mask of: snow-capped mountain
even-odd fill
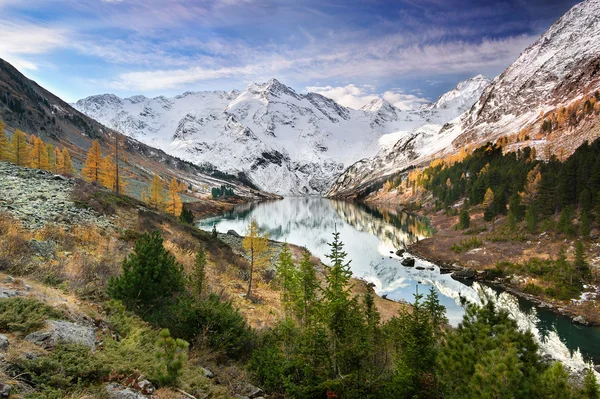
[[[438,102],[410,111],[401,110],[384,100],[377,100],[359,110],[343,107],[331,99],[315,93],[300,94],[275,79],[263,84],[252,83],[244,91],[188,92],[173,98],[136,96],[124,99],[108,94],[89,97],[74,104],[77,109],[107,126],[178,157],[200,165],[209,164],[222,171],[232,173],[242,172],[263,190],[280,194],[323,194],[345,168],[360,159],[374,155],[425,125],[441,126],[462,113],[475,102],[489,81],[481,75],[459,84],[455,90],[442,96]]]
[[[504,135],[514,133],[527,126],[536,126],[540,121],[540,115],[576,100],[600,88],[600,0],[587,0],[575,6],[556,22],[537,41],[527,48],[511,66],[488,85],[472,107],[465,107],[466,113],[441,127],[425,125],[402,137],[390,147],[382,149],[375,157],[362,159],[348,168],[332,185],[329,196],[352,196],[375,181],[414,165],[421,165],[429,162],[431,158],[455,152],[467,144],[476,146]],[[584,132],[574,131],[568,136],[554,137],[554,145],[571,152],[584,141],[598,136],[598,132],[590,131]],[[428,107],[426,111],[447,106],[453,109],[464,100],[464,87],[459,86],[456,93],[450,92],[441,96],[436,105]],[[545,147],[546,139],[542,139],[530,144]]]

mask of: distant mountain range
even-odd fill
[[[376,155],[381,150],[420,129],[439,130],[445,123],[468,111],[491,81],[480,75],[457,85],[455,89],[441,96],[436,103],[425,105],[416,110],[400,110],[385,100],[378,99],[358,110],[345,107],[328,98],[316,93],[300,94],[275,79],[262,84],[252,83],[242,91],[187,92],[173,98],[136,96],[124,99],[111,94],[97,95],[82,99],[72,106],[107,126],[140,141],[198,165],[215,168],[235,175],[241,172],[257,186],[268,192],[287,195],[321,195],[326,193],[332,182],[349,166],[360,159]]]
[[[471,109],[440,129],[423,128],[401,138],[393,147],[381,150],[376,156],[360,160],[346,170],[332,185],[329,192],[329,196],[353,197],[375,182],[384,180],[390,174],[407,169],[412,166],[428,163],[432,158],[457,152],[460,148],[468,145],[475,146],[495,140],[501,136],[515,133],[524,128],[531,128],[532,133],[539,132],[545,114],[591,95],[600,88],[600,0],[587,0],[575,6],[557,21],[510,66],[487,87]],[[559,135],[546,135],[536,138],[534,133],[528,142],[518,144],[536,147],[538,156],[561,152],[568,155],[586,140],[592,140],[600,135],[600,123],[596,121],[581,125]]]

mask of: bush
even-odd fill
[[[544,293],[544,289],[532,283],[528,283],[523,289],[523,292],[528,294],[535,295],[540,295]]]
[[[186,341],[172,338],[168,329],[162,329],[159,335],[159,338],[156,344],[157,348],[155,355],[158,362],[157,372],[156,373],[158,382],[160,386],[175,386],[187,360],[187,350],[189,345]]]
[[[456,243],[452,245],[451,250],[456,253],[461,253],[469,250],[475,248],[481,247],[483,244],[482,240],[481,240],[476,237],[471,237],[471,238],[461,241],[460,244],[456,244]]]
[[[8,298],[6,299],[0,299],[0,331],[21,332],[19,333],[27,334],[44,326],[47,319],[66,319],[66,315],[62,312],[37,300],[30,298]]]

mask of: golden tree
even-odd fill
[[[151,206],[159,209],[163,209],[165,201],[164,196],[164,190],[162,181],[160,177],[155,173],[149,189],[149,193],[146,197],[147,203]]]
[[[182,204],[179,193],[180,187],[176,179],[173,177],[170,182],[169,186],[169,190],[167,196],[166,208],[166,212],[175,216],[180,216],[182,209]]]
[[[69,152],[66,148],[63,148],[62,154],[63,156],[63,161],[64,163],[63,170],[59,173],[69,176],[73,174],[73,166]]]
[[[119,174],[118,164],[113,161],[111,156],[107,156],[102,159],[101,170],[101,183],[107,188],[118,193],[124,193],[126,188],[126,183]]]
[[[55,173],[62,174],[64,173],[65,165],[63,153],[61,151],[57,146],[54,150],[55,168]]]
[[[9,160],[10,156],[10,152],[9,143],[5,130],[6,125],[1,119],[0,121],[0,161],[4,161]]]
[[[10,160],[17,165],[22,166],[29,166],[30,162],[30,148],[25,133],[18,129],[16,129],[11,138],[10,147]]]
[[[114,139],[114,143],[108,146],[112,157],[110,166],[110,170],[106,170],[105,173],[109,174],[112,181],[108,184],[104,185],[110,188],[117,193],[122,193],[125,191],[126,185],[125,181],[123,179],[121,167],[122,163],[127,161],[124,155],[123,144],[123,140],[122,136],[115,134]]]
[[[242,242],[242,245],[250,259],[249,281],[248,283],[247,298],[251,298],[252,289],[253,275],[255,269],[259,270],[268,265],[270,259],[269,252],[269,232],[262,234],[257,223],[256,219],[252,218],[247,227],[246,234]]]
[[[101,182],[102,174],[102,154],[100,145],[98,140],[94,140],[91,147],[87,154],[86,160],[83,168],[82,169],[82,176],[86,181],[91,182]]]
[[[494,193],[492,189],[488,187],[485,193],[483,201],[483,206],[486,208],[488,208],[493,204],[494,200]]]
[[[539,190],[539,186],[542,178],[539,164],[528,173],[524,189],[524,191],[519,193],[522,199],[523,204],[528,205],[532,205],[535,201],[537,194]]]
[[[54,172],[52,173],[57,173],[57,168],[55,150],[54,146],[50,143],[46,143],[46,151],[48,159],[49,168],[48,170]]]
[[[30,167],[35,168],[46,170],[50,170],[50,166],[48,157],[48,153],[45,145],[43,141],[39,138],[32,134],[30,140],[31,145],[30,150]]]

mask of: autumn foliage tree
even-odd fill
[[[43,141],[39,138],[34,135],[31,135],[30,142],[31,145],[30,150],[30,167],[34,168],[46,170],[50,170],[50,167],[47,149]]]
[[[10,160],[17,165],[22,166],[30,166],[30,148],[25,133],[18,129],[16,129],[11,138],[10,147]]]
[[[70,175],[72,175],[73,171],[73,166],[69,151],[65,148],[63,148],[62,153],[63,164],[62,169],[59,169],[59,173],[69,176]]]
[[[0,161],[4,161],[9,160],[10,154],[9,142],[5,132],[5,127],[6,127],[5,123],[1,120],[0,121]]]
[[[247,298],[251,298],[252,291],[253,275],[255,269],[261,269],[267,265],[269,261],[269,232],[261,233],[256,219],[252,218],[247,227],[246,235],[243,240],[242,245],[246,252],[250,260],[250,266],[248,282]]]
[[[86,160],[83,168],[82,169],[82,176],[86,181],[91,182],[96,182],[101,183],[102,177],[102,153],[100,145],[98,140],[94,140],[87,154]]]
[[[148,192],[149,193],[143,192],[142,195],[142,200],[148,203],[152,207],[159,209],[163,209],[165,204],[164,191],[163,184],[161,178],[155,173]]]
[[[167,213],[171,214],[175,216],[180,216],[182,209],[182,204],[179,193],[180,186],[175,178],[172,178],[169,185],[169,190],[167,195],[166,208]]]

